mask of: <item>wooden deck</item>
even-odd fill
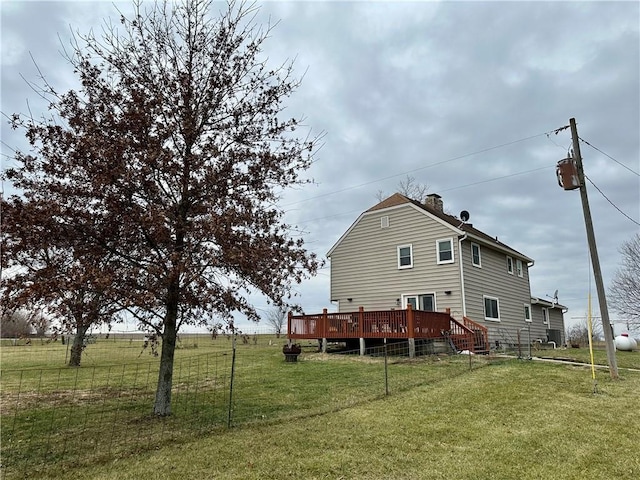
[[[325,308],[321,314],[303,315],[288,315],[288,336],[292,339],[325,339],[329,341],[341,342],[353,339],[429,339],[450,338],[458,351],[467,350],[476,353],[487,351],[489,347],[487,328],[465,317],[461,323],[452,317],[449,312],[431,312],[412,309],[410,304],[406,310],[366,311],[361,307],[358,312],[338,313],[328,313]]]

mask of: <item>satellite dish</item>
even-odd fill
[[[469,220],[470,216],[469,212],[465,210],[464,210],[460,212],[460,217],[463,222],[467,222]]]

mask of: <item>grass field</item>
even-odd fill
[[[595,395],[589,368],[496,358],[474,358],[470,370],[468,357],[427,357],[416,360],[391,359],[388,370],[390,396],[385,396],[384,359],[320,355],[307,346],[298,364],[285,364],[280,350],[283,340],[261,337],[258,343],[239,344],[232,405],[233,428],[227,429],[229,402],[230,343],[226,340],[195,339],[178,351],[173,417],[162,420],[149,416],[158,362],[126,342],[100,342],[87,348],[91,361],[79,369],[45,368],[40,358],[56,365],[65,350],[51,345],[2,348],[2,461],[5,478],[133,479],[142,478],[344,478],[637,478],[640,473],[638,442],[640,434],[640,372],[621,370],[621,380],[609,381],[607,370],[597,372],[598,390]],[[640,352],[618,352],[618,364],[640,369]],[[577,356],[585,352],[565,350]]]

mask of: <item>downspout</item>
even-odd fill
[[[465,232],[459,239],[459,252],[460,276],[461,287],[462,305],[463,317],[467,317],[466,306],[465,285],[464,278],[463,265],[462,246],[462,242],[467,239],[467,233]]]

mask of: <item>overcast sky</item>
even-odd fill
[[[605,286],[608,287],[620,261],[619,246],[640,230],[640,2],[317,2],[264,2],[260,19],[281,20],[265,47],[272,63],[296,56],[296,72],[306,77],[288,104],[291,116],[303,115],[314,132],[326,132],[323,146],[308,174],[317,184],[287,194],[282,203],[288,221],[304,229],[308,248],[323,256],[361,213],[376,203],[376,192],[395,193],[397,182],[409,174],[443,197],[445,210],[454,215],[468,209],[474,226],[536,260],[530,272],[532,295],[544,298],[558,289],[560,303],[570,308],[564,319],[568,326],[585,314],[590,284],[594,299],[594,315],[600,315],[591,272],[579,191],[564,192],[555,181],[555,162],[565,157],[572,142],[569,130],[550,134],[576,117],[581,144],[586,175],[594,182],[587,187]],[[71,69],[59,52],[69,38],[70,26],[85,33],[107,16],[118,17],[111,2],[2,2],[2,113],[27,112],[27,99],[34,114],[44,108],[22,78],[38,81],[31,55],[47,79],[60,90],[77,87]],[[298,287],[300,301],[307,314],[333,308],[329,298],[329,264],[317,276]],[[2,168],[9,164],[10,147],[24,146],[24,141],[2,121]],[[130,3],[117,3],[126,12]],[[257,299],[258,307],[266,308],[265,301]]]

